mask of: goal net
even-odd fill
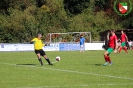
[[[87,43],[91,42],[91,32],[69,32],[67,33],[49,33],[46,37],[46,41],[51,43],[52,42],[71,42],[69,43],[78,42],[79,41],[81,33],[84,37],[85,38],[85,42],[89,42]]]

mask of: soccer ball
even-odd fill
[[[60,61],[60,56],[57,56],[56,59],[56,61]]]

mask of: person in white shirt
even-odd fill
[[[131,49],[133,48],[133,42],[131,40],[127,43],[129,43],[130,50]]]

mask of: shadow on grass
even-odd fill
[[[103,64],[93,64],[96,66],[103,66]]]
[[[99,66],[103,66],[103,64],[85,64],[88,65]]]
[[[38,64],[15,64],[18,65],[22,65],[27,66],[25,65],[30,66],[36,66]]]

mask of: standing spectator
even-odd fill
[[[133,48],[133,42],[131,40],[127,43],[129,44],[129,49],[133,49],[132,46]]]

